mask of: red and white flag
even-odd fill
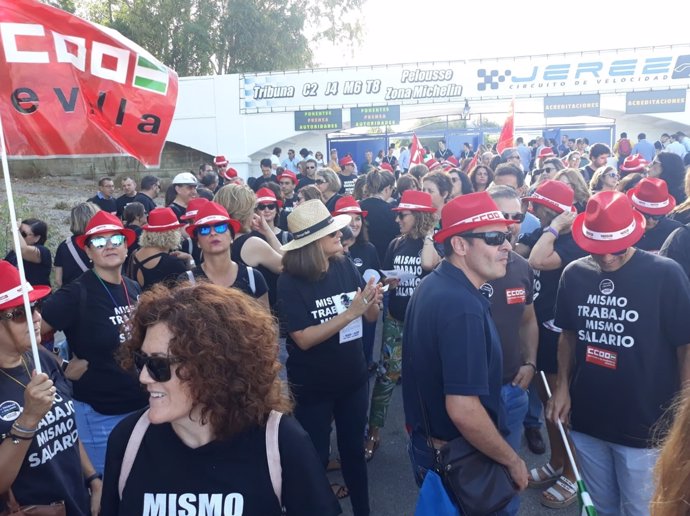
[[[8,155],[29,159],[60,156],[131,155],[147,166],[157,167],[175,109],[178,90],[177,74],[165,66],[143,49],[115,31],[89,22],[68,13],[33,0],[0,0],[0,113],[4,126]]]
[[[420,164],[424,163],[425,151],[418,138],[414,133],[410,147],[410,167]]]
[[[514,146],[514,98],[511,102],[510,114],[507,117],[500,134],[496,149],[499,155],[504,150]]]

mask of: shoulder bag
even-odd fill
[[[417,388],[426,434],[427,444],[434,453],[434,470],[440,477],[449,495],[464,516],[484,516],[498,511],[506,506],[518,491],[508,471],[505,467],[473,447],[462,435],[437,448],[433,445],[427,413],[419,388]]]

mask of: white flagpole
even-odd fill
[[[26,280],[23,257],[22,258],[19,237],[19,230],[15,208],[9,171],[3,125],[2,124],[2,118],[0,115],[0,154],[2,162],[2,168],[7,195],[10,220],[15,251],[22,289],[22,295],[30,339],[35,369],[38,374],[42,372],[39,358],[38,349],[33,324],[33,320],[28,293],[30,289]]]

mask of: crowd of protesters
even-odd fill
[[[376,457],[394,388],[402,383],[409,454],[418,486],[435,466],[435,451],[458,439],[506,468],[519,492],[495,514],[517,515],[522,488],[540,488],[543,506],[562,509],[577,501],[577,482],[556,422],[565,423],[579,469],[600,515],[687,514],[690,503],[690,448],[686,439],[690,410],[690,318],[690,138],[677,131],[652,143],[641,133],[633,143],[623,132],[613,146],[564,135],[559,142],[539,138],[504,149],[464,146],[456,155],[441,138],[420,163],[412,163],[407,146],[356,156],[289,149],[285,160],[279,147],[260,163],[261,174],[244,182],[224,156],[174,177],[162,200],[158,177],[122,178],[119,198],[112,178],[100,178],[97,195],[71,209],[70,237],[58,245],[54,262],[46,244],[49,228],[39,217],[21,220],[19,245],[0,262],[0,491],[0,512],[32,504],[62,503],[67,515],[175,514],[180,511],[254,515],[338,515],[338,499],[349,498],[355,516],[371,514],[367,462]],[[519,453],[524,439],[531,452],[545,455],[544,425],[549,437],[549,458],[529,472]],[[30,291],[31,315],[23,309],[16,253],[21,253]],[[40,341],[42,374],[35,374],[28,330]],[[325,471],[341,468],[345,485],[329,484]],[[337,433],[337,450],[330,450],[332,429]]]

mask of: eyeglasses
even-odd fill
[[[328,182],[323,179],[316,179],[315,182],[316,185],[321,185],[327,183],[325,182]]]
[[[133,358],[136,370],[140,375],[145,366],[148,373],[154,381],[161,383],[169,381],[172,376],[172,372],[171,368],[173,364],[181,362],[181,359],[169,356],[149,356],[139,352],[133,352]]]
[[[26,311],[23,305],[7,311],[2,314],[2,318],[7,320],[11,320],[20,323],[26,322]],[[30,304],[30,307],[32,316],[36,311],[40,311],[41,299]]]
[[[521,223],[523,222],[525,218],[525,214],[521,213],[522,212],[513,213],[509,213],[503,212],[503,217],[506,219],[513,221],[517,223]]]
[[[274,210],[278,207],[276,203],[271,203],[269,204],[258,204],[256,208],[258,212],[259,211],[270,210]]]
[[[89,247],[97,249],[104,249],[109,241],[113,248],[118,248],[123,245],[126,239],[124,235],[120,234],[114,234],[109,237],[101,236],[92,237],[89,241]]]
[[[226,222],[214,225],[207,225],[201,226],[196,229],[196,234],[202,236],[207,236],[211,234],[211,229],[213,229],[216,234],[222,234],[228,231],[230,225]]]
[[[492,231],[487,232],[479,233],[465,233],[458,235],[464,238],[478,238],[483,240],[487,245],[494,246],[498,246],[502,245],[506,241],[511,242],[512,237],[512,233],[508,232]]]

